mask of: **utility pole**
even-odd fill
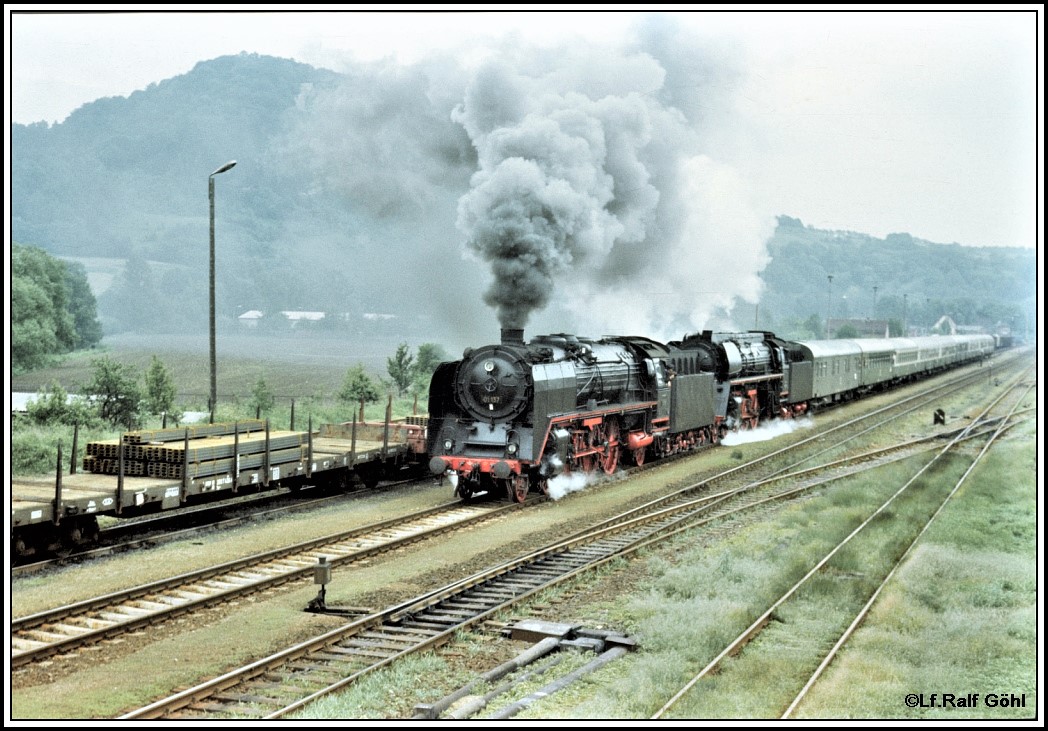
[[[826,331],[825,336],[828,340],[830,337],[830,322],[832,302],[832,282],[835,275],[827,274],[828,282],[827,309],[826,324]]]
[[[215,197],[214,176],[226,172],[237,164],[235,160],[225,164],[209,175],[210,242],[209,289],[210,319],[209,326],[210,350],[210,384],[209,409],[212,422],[217,404],[216,331],[215,280]]]

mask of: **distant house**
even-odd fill
[[[327,314],[323,312],[307,311],[281,311],[281,314],[285,317],[292,327],[296,327],[303,322],[321,322]]]
[[[255,310],[251,310],[245,312],[238,317],[238,321],[242,327],[251,328],[257,327],[264,314],[262,311]]]

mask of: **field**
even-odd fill
[[[392,337],[348,341],[341,336],[310,335],[274,337],[237,334],[217,337],[217,391],[220,402],[247,399],[259,378],[263,378],[278,399],[332,398],[338,390],[348,369],[360,362],[373,378],[386,378],[386,359],[393,355],[400,341]],[[11,391],[35,392],[55,380],[71,393],[92,379],[92,360],[106,356],[118,362],[129,364],[144,373],[154,354],[162,361],[172,377],[183,409],[206,406],[210,375],[208,341],[206,337],[166,336],[160,339],[124,335],[104,339],[102,349],[71,354],[55,366],[12,376]],[[408,342],[413,351],[421,343]]]

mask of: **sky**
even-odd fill
[[[1024,5],[984,11],[975,6],[937,11],[824,12],[797,7],[786,12],[707,12],[667,13],[734,70],[721,93],[710,99],[706,145],[717,162],[730,167],[739,186],[760,210],[793,216],[814,227],[856,231],[879,237],[899,231],[938,243],[1033,247],[1039,244],[1042,117],[1036,85],[1043,63],[1041,6]],[[199,61],[243,51],[285,57],[338,71],[349,63],[391,58],[410,65],[437,51],[452,53],[461,64],[480,63],[505,44],[559,47],[566,43],[628,42],[642,14],[636,11],[560,13],[505,11],[515,6],[489,6],[488,12],[419,12],[402,5],[394,12],[311,13],[258,5],[255,12],[175,12],[180,6],[139,6],[139,12],[20,13],[46,6],[5,5],[9,122],[59,122],[79,106],[104,96],[125,96],[152,83],[188,72]]]

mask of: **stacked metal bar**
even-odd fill
[[[211,424],[152,430],[142,430],[124,433],[124,444],[131,444],[182,441],[187,433],[190,439],[212,436],[234,435],[234,429],[241,435],[253,432],[261,432],[265,430],[265,421],[259,420],[247,420],[239,422]]]
[[[186,429],[175,429],[129,432],[123,436],[124,475],[182,479],[184,471],[191,478],[232,473],[264,466],[266,457],[266,436],[263,422],[253,421],[239,424],[217,424],[191,428],[186,442]],[[303,432],[271,431],[269,435],[269,466],[300,461],[308,457],[307,435]],[[105,474],[118,474],[120,439],[88,443],[83,464],[85,470]]]

